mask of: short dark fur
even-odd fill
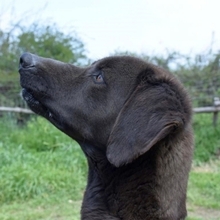
[[[50,59],[40,57],[25,52],[20,59],[20,80],[23,91],[23,96],[32,110],[47,119],[62,131],[77,141],[80,145],[87,158],[89,167],[88,182],[83,201],[81,213],[81,219],[86,220],[178,220],[186,218],[186,193],[188,177],[192,159],[193,149],[193,138],[191,124],[191,105],[187,93],[177,79],[169,73],[153,65],[136,58],[123,56],[119,57],[110,57],[102,59],[85,68],[79,68],[75,66]]]

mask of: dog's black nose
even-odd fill
[[[29,67],[33,67],[34,65],[34,60],[32,54],[28,53],[24,53],[20,58],[20,67],[26,68]]]

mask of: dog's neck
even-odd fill
[[[99,178],[103,179],[104,182],[110,178],[112,177],[106,176],[106,174],[108,174],[108,175],[115,172],[113,171],[116,169],[118,169],[112,165],[108,160],[106,156],[106,152],[100,148],[90,143],[86,142],[79,142],[80,145],[88,161],[88,166],[92,173],[97,173],[95,174],[99,176]],[[107,169],[110,172],[106,172]],[[104,174],[105,176],[103,176]]]

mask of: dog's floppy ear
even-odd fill
[[[159,81],[154,79],[153,82],[145,82],[138,85],[129,99],[123,107],[116,120],[109,138],[107,148],[107,157],[111,164],[115,165],[117,167],[130,163],[138,157],[146,152],[157,143],[168,135],[182,127],[184,122],[182,101],[183,97],[180,97],[181,91],[176,91],[177,89],[172,86],[172,79],[169,81],[163,80]]]

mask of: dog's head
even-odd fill
[[[110,57],[102,59],[85,68],[80,68],[73,65],[50,59],[37,56],[29,53],[24,53],[20,59],[20,82],[23,89],[23,97],[31,109],[36,113],[44,117],[69,136],[78,141],[86,141],[105,151],[110,162],[116,166],[120,166],[128,163],[146,152],[155,144],[170,134],[174,135],[182,130],[190,120],[191,112],[190,104],[186,93],[177,79],[170,74],[155,66],[133,57]]]

